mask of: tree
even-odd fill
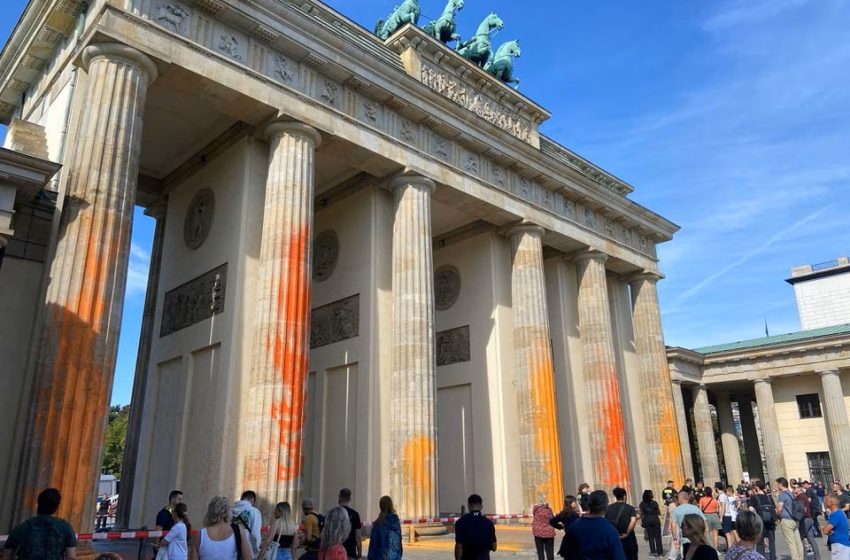
[[[117,405],[110,408],[104,444],[104,455],[102,469],[102,474],[110,474],[119,479],[121,478],[121,466],[124,452],[129,416],[129,405],[123,406]]]

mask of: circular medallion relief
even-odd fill
[[[461,279],[459,271],[454,266],[444,266],[435,271],[435,305],[437,310],[446,310],[452,307],[456,302],[459,296],[461,287]]]
[[[215,203],[214,195],[211,190],[205,188],[197,192],[193,198],[187,210],[184,222],[184,240],[187,246],[193,250],[198,248],[203,244],[209,233],[213,219]]]
[[[314,241],[313,248],[313,279],[318,282],[326,281],[333,274],[338,260],[339,252],[339,241],[336,232],[332,230],[325,230],[317,235]]]

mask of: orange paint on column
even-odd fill
[[[434,460],[435,446],[433,439],[425,435],[420,435],[409,438],[404,444],[403,452],[405,467],[405,487],[412,490],[416,493],[430,494],[432,490],[432,478],[430,472],[430,464]]]

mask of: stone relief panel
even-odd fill
[[[213,46],[216,51],[237,61],[243,63],[247,62],[247,50],[248,42],[246,37],[223,27],[219,27],[215,33]]]
[[[275,52],[270,52],[268,58],[268,66],[265,73],[269,75],[279,82],[286,85],[294,85],[298,79],[299,69],[297,63]]]
[[[214,216],[215,206],[215,200],[213,192],[209,189],[204,188],[197,192],[190,203],[184,219],[184,241],[189,249],[195,250],[203,244],[209,233]]]
[[[437,310],[444,311],[449,309],[455,304],[459,297],[461,288],[461,277],[459,272],[454,266],[442,266],[435,273],[435,283],[434,290],[435,306]]]
[[[313,281],[322,282],[328,279],[333,273],[337,264],[339,253],[339,241],[337,233],[332,230],[325,230],[317,235],[314,241],[313,248]]]
[[[359,293],[312,310],[310,341],[310,349],[317,348],[359,336]]]
[[[436,156],[446,161],[450,160],[452,145],[450,141],[441,135],[432,132],[431,137],[431,153]]]
[[[210,318],[224,311],[225,305],[227,270],[226,263],[190,281],[167,292],[164,298],[161,322],[160,337],[163,337]]]
[[[470,325],[443,331],[436,333],[436,342],[437,366],[445,366],[457,363],[469,362],[471,360],[470,343]]]
[[[188,36],[190,30],[192,13],[189,7],[179,2],[160,2],[155,5],[153,15],[153,20],[171,31],[184,36]]]

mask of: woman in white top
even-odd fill
[[[188,537],[191,533],[191,524],[187,514],[187,506],[183,503],[179,503],[173,508],[172,517],[175,523],[173,527],[163,539],[162,545],[167,548],[166,558],[169,560],[187,560],[188,554]]]
[[[253,557],[250,547],[248,533],[231,522],[231,504],[227,497],[217,496],[210,502],[204,521],[204,527],[200,532],[198,538],[192,539],[189,554],[189,560],[237,560],[237,546],[241,546],[241,557],[247,560]]]

